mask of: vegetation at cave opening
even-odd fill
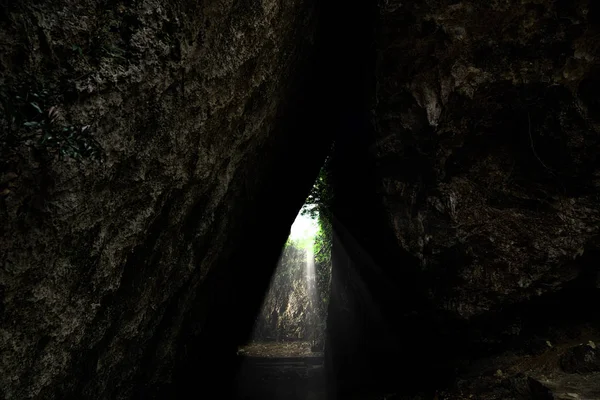
[[[254,336],[255,340],[309,340],[314,350],[323,350],[330,287],[332,230],[329,211],[329,206],[332,196],[328,183],[327,161],[319,174],[305,203],[297,217],[305,223],[310,220],[316,225],[316,232],[306,233],[302,235],[290,235],[283,249],[277,269],[272,279],[271,285],[256,323]],[[314,264],[314,291],[312,294],[307,280],[308,266],[307,257],[312,257]]]

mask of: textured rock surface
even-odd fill
[[[576,346],[568,350],[560,359],[560,364],[563,371],[570,373],[579,373],[600,372],[600,351],[594,342],[590,341],[588,344]]]
[[[593,2],[532,1],[512,2],[452,2],[438,1],[402,2],[389,1],[380,10],[381,29],[377,48],[376,141],[372,149],[377,168],[381,195],[399,246],[419,259],[422,271],[454,283],[447,292],[432,286],[431,294],[439,305],[466,318],[497,305],[519,300],[554,289],[577,275],[573,260],[589,249],[598,248],[600,213],[599,115],[596,107],[599,52],[596,44],[598,8]]]
[[[453,383],[458,370],[451,360],[503,353],[520,337],[519,351],[530,351],[535,341],[546,343],[541,328],[560,322],[564,327],[593,321],[598,328],[598,313],[591,309],[598,299],[598,262],[600,209],[599,116],[597,94],[600,75],[597,36],[600,32],[598,4],[590,1],[386,1],[379,2],[374,13],[375,37],[359,50],[370,65],[356,80],[375,81],[364,114],[347,114],[353,126],[338,133],[332,167],[335,198],[333,208],[338,245],[334,251],[333,292],[330,312],[330,356],[337,361],[337,378],[359,386],[361,378],[398,385],[398,379],[418,389]],[[364,16],[372,12],[365,4]]]
[[[257,341],[272,340],[282,341],[289,340],[309,340],[311,331],[310,326],[310,303],[306,274],[306,251],[289,244],[283,250],[275,272],[271,280],[269,288],[254,326],[253,340]]]
[[[206,390],[229,371],[225,368],[257,309],[271,269],[253,269],[251,265],[274,265],[290,225],[319,167],[330,131],[338,132],[332,166],[335,197],[332,213],[338,251],[334,264],[328,357],[352,371],[334,370],[335,378],[357,383],[384,381],[431,388],[460,372],[455,360],[480,358],[487,368],[497,365],[488,358],[508,350],[548,353],[547,343],[565,343],[569,328],[594,321],[591,331],[598,332],[598,316],[585,308],[597,303],[600,217],[599,180],[600,80],[598,64],[599,5],[591,1],[401,1],[328,2],[320,32],[310,2],[245,1],[101,2],[64,0],[56,2],[10,2],[0,7],[0,46],[2,154],[0,165],[0,394],[6,398],[167,398],[191,388]],[[13,118],[34,118],[36,107],[55,116],[57,127],[90,126],[104,152],[103,163],[52,160],[43,147],[7,136]],[[555,387],[540,378],[518,376],[511,388],[545,394]],[[8,107],[45,90],[44,103]],[[327,38],[326,43],[312,47],[314,32]],[[480,390],[477,378],[466,394]],[[320,62],[313,66],[307,54],[313,54]]]
[[[507,354],[483,361],[475,362],[466,376],[458,380],[457,389],[443,393],[443,398],[449,400],[457,400],[468,398],[469,393],[477,393],[478,398],[485,400],[503,399],[597,399],[600,395],[600,387],[598,383],[599,373],[586,366],[584,353],[590,356],[594,351],[594,342],[573,347],[573,341],[558,346],[546,345],[544,350],[537,355]],[[577,374],[567,373],[556,367],[558,363],[564,365],[566,359],[569,366],[578,369]]]
[[[43,398],[129,398],[137,394],[139,380],[148,387],[170,381],[175,366],[190,358],[186,342],[201,333],[225,331],[226,326],[206,325],[208,307],[227,316],[244,291],[235,292],[227,282],[236,268],[251,269],[260,236],[271,231],[264,250],[275,257],[317,171],[327,145],[326,136],[309,125],[300,90],[310,90],[310,58],[316,23],[313,6],[307,1],[175,1],[105,2],[64,0],[53,2],[10,2],[0,8],[0,82],[5,100],[41,88],[49,92],[45,107],[58,106],[61,124],[90,125],[105,154],[104,163],[50,160],[22,143],[11,149],[1,161],[2,185],[10,180],[10,190],[1,192],[0,207],[0,397],[8,399]],[[271,270],[265,258],[255,291],[258,298]],[[198,371],[212,370],[209,356],[194,361]],[[224,277],[208,291],[204,283],[214,273]],[[2,127],[10,125],[9,109],[3,109]],[[276,188],[278,200],[287,205],[282,215],[274,202]],[[239,273],[250,287],[254,275]],[[219,306],[210,303],[216,292]],[[249,253],[239,258],[236,251]]]

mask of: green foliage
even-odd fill
[[[83,51],[81,47],[77,45],[73,44],[72,47],[72,51],[77,53],[80,57],[83,57]]]
[[[300,249],[304,251],[308,249],[313,246],[313,242],[311,237],[305,237],[301,239],[296,239],[288,238],[288,239],[285,246],[287,247],[291,246]]]
[[[332,228],[330,206],[333,199],[333,193],[330,185],[329,164],[329,157],[321,169],[317,178],[306,201],[307,207],[304,207],[303,213],[318,220],[319,229],[314,240],[315,274],[315,282],[318,299],[315,305],[316,321],[318,326],[313,330],[314,335],[311,339],[311,345],[316,350],[322,351],[324,346],[327,314],[330,294],[331,278],[331,269],[332,267],[331,258],[333,231]]]
[[[12,90],[4,88],[0,93],[0,105],[3,111],[3,117],[0,121],[0,142],[4,161],[22,145],[31,146],[54,159],[55,155],[59,160],[67,157],[79,160],[90,159],[102,161],[102,150],[100,144],[95,140],[91,127],[87,125],[66,123],[57,105],[59,100],[58,96],[54,95],[44,88],[34,84],[26,84],[21,82]]]
[[[307,237],[296,239],[288,238],[282,253],[279,265],[271,283],[270,289],[257,322],[256,329],[257,336],[262,338],[273,337],[280,339],[292,336],[310,341],[314,351],[323,351],[331,278],[332,228],[329,207],[333,197],[329,186],[328,161],[319,173],[319,175],[301,211],[302,215],[317,221],[318,229],[315,238]],[[293,293],[297,293],[299,286],[304,287],[304,295],[308,302],[304,314],[292,318],[296,324],[291,323],[289,316],[282,316]],[[308,250],[313,255],[315,270],[314,282],[306,284],[306,259]],[[310,295],[309,284],[316,292],[316,298]],[[289,334],[294,329],[294,335]]]
[[[333,193],[330,184],[330,175],[329,170],[330,158],[327,158],[324,165],[321,169],[317,178],[306,201],[306,205],[301,212],[306,215],[318,220],[319,229],[315,238],[314,247],[315,260],[317,279],[317,288],[323,299],[324,308],[328,300],[331,271],[332,230],[330,206],[333,199]],[[322,310],[324,316],[326,310]]]
[[[308,215],[314,218],[318,218],[321,215],[327,218],[329,217],[329,207],[333,198],[333,194],[331,190],[329,172],[328,165],[329,167],[329,158],[325,160],[325,164],[321,169],[313,186],[305,202],[306,206],[301,211],[304,215]]]
[[[332,228],[330,220],[320,214],[319,217],[319,230],[315,239],[314,249],[315,255],[315,261],[319,264],[325,264],[330,263],[331,259],[332,237]]]
[[[327,310],[329,299],[331,276],[332,229],[330,221],[321,215],[319,217],[319,224],[320,228],[316,237],[314,245],[315,269],[316,289],[319,300],[317,307],[317,312],[321,319],[325,320],[327,314]]]

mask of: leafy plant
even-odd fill
[[[332,228],[330,219],[329,206],[333,198],[329,184],[328,163],[325,162],[300,214],[318,221],[319,230],[314,238],[308,237],[293,240],[289,237],[283,250],[277,270],[273,277],[271,285],[255,327],[257,336],[261,338],[277,338],[294,337],[309,341],[313,351],[322,351],[324,346],[327,314],[329,299],[331,271]],[[303,306],[303,314],[291,318],[284,314],[293,293],[297,295],[300,286],[304,292],[302,296],[308,303]],[[314,258],[314,280],[307,281],[307,257],[311,253]]]
[[[329,182],[330,181],[329,174],[329,158],[327,158],[324,165],[321,169],[314,184],[313,185],[305,203],[308,207],[303,207],[302,214],[317,218],[321,215],[328,218],[329,216],[329,207],[333,198],[333,194]]]
[[[62,117],[60,109],[57,105],[59,97],[50,93],[47,89],[37,87],[33,84],[20,83],[16,87],[16,91],[0,93],[0,104],[4,112],[1,137],[3,158],[6,159],[7,153],[13,152],[23,145],[31,146],[44,152],[52,158],[56,157],[61,160],[67,157],[79,160],[86,159],[92,159],[102,161],[102,150],[100,145],[95,139],[90,125],[72,124],[67,124]]]
[[[80,160],[85,158],[89,158],[101,161],[101,149],[99,144],[93,137],[89,125],[80,126],[72,125],[56,129],[48,129],[44,131],[39,143],[46,146],[47,150],[58,154],[59,160],[68,157]]]

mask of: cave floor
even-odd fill
[[[470,361],[470,366],[463,371],[456,387],[443,390],[434,398],[442,400],[510,400],[521,398],[578,400],[600,400],[600,372],[566,373],[559,368],[561,356],[569,349],[587,343],[600,343],[600,336],[586,333],[578,337],[558,343],[546,342],[546,347],[533,355],[528,355],[521,352],[508,352],[504,354]],[[322,353],[311,353],[309,343],[299,342],[285,342],[283,343],[254,343],[239,350],[240,366],[236,379],[236,400],[327,400],[331,394],[328,390],[324,366],[324,358]],[[386,395],[372,391],[347,394],[337,399],[350,400],[373,400],[392,399],[431,400],[432,396],[413,395],[407,397],[392,393]],[[534,387],[529,380],[534,379]],[[542,394],[537,393],[540,389]]]
[[[315,358],[323,357],[322,352],[312,352],[310,346],[310,342],[300,341],[291,341],[289,342],[254,342],[240,348],[238,353],[243,356],[255,357],[278,358],[301,357]]]
[[[236,400],[273,400],[277,399],[302,400],[325,400],[327,396],[323,358],[323,353],[312,353],[308,342],[276,342],[266,343],[253,343],[240,349],[238,353],[240,360],[240,367],[236,379]]]

